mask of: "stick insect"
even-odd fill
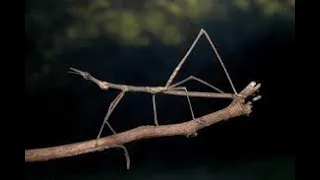
[[[162,93],[166,94],[183,95],[187,97],[187,99],[191,115],[193,120],[195,119],[194,113],[191,102],[190,96],[196,96],[201,97],[201,93],[189,92],[185,86],[180,86],[189,81],[193,80],[205,85],[209,87],[218,92],[219,93],[212,93],[213,97],[220,98],[232,98],[238,94],[227,70],[217,50],[210,37],[204,29],[201,29],[197,36],[182,59],[180,61],[166,82],[165,86],[159,86],[155,87],[151,86],[141,86],[121,85],[99,80],[92,76],[87,72],[82,71],[71,67],[69,72],[74,74],[81,75],[84,79],[89,80],[97,84],[100,88],[105,90],[110,88],[117,89],[121,91],[116,97],[110,104],[107,113],[101,126],[99,132],[97,136],[97,140],[99,139],[106,124],[114,135],[116,132],[113,128],[108,121],[111,114],[124,96],[126,92],[142,92],[152,94],[152,100],[154,119],[154,125],[159,126],[157,114],[156,99],[156,95]],[[180,81],[173,83],[174,79],[192,51],[199,40],[203,35],[205,36],[210,45],[218,59],[225,73],[233,91],[233,94],[225,92],[203,80],[194,76],[190,76]],[[127,161],[128,159],[127,152],[126,148],[124,146],[120,146],[125,150]],[[127,164],[128,165],[128,160]]]

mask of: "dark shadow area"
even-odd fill
[[[67,73],[70,66],[89,72],[99,79],[121,84],[136,85],[164,86],[168,78],[201,29],[205,29],[214,41],[238,91],[245,87],[252,80],[263,83],[260,94],[264,97],[254,105],[252,114],[248,117],[240,117],[219,123],[200,131],[196,138],[176,137],[168,137],[143,140],[127,144],[131,160],[131,170],[125,170],[125,158],[121,149],[114,149],[63,159],[38,163],[25,163],[25,179],[178,179],[273,179],[290,180],[294,179],[294,120],[288,118],[286,107],[288,97],[284,95],[290,80],[287,70],[290,66],[290,60],[295,58],[294,45],[294,13],[286,3],[280,6],[284,9],[288,6],[290,13],[278,10],[276,5],[255,4],[256,1],[246,1],[248,8],[244,10],[238,7],[246,7],[231,1],[222,2],[216,1],[210,2],[225,5],[225,12],[211,18],[211,12],[204,7],[205,1],[194,6],[194,12],[184,13],[178,9],[187,9],[192,1],[174,4],[167,1],[163,4],[144,4],[148,1],[138,1],[139,6],[128,3],[125,7],[113,1],[94,0],[92,7],[104,7],[103,12],[115,13],[115,15],[106,14],[106,22],[90,11],[89,15],[80,17],[79,13],[85,13],[78,9],[76,15],[71,13],[66,9],[90,6],[87,1],[67,2],[56,1],[53,3],[31,0],[26,4],[26,39],[25,82],[27,106],[25,112],[24,127],[25,149],[45,147],[87,140],[95,138],[111,101],[120,93],[115,90],[102,91],[94,84],[74,75]],[[227,92],[233,92],[216,57],[205,38],[201,38],[178,75],[175,82],[192,75],[199,77]],[[116,131],[121,132],[139,126],[153,124],[153,116],[151,94],[127,93],[111,115],[110,122]],[[191,120],[186,97],[159,95],[157,99],[158,117],[160,124],[176,123]],[[225,107],[230,100],[192,98],[192,104],[197,117]],[[164,35],[170,31],[165,29],[157,31],[150,26],[136,27],[132,24],[144,21],[142,12],[151,13],[152,9],[147,10],[144,6],[150,7],[160,15],[154,15],[155,27],[175,25],[172,29],[173,35]],[[87,24],[89,20],[82,17],[91,17],[93,30],[102,28],[103,21],[118,30],[119,34],[113,32],[113,28],[90,34],[90,30],[77,27],[82,23]],[[186,83],[188,90],[203,91],[214,91],[195,82]],[[119,27],[128,29],[135,27],[137,32],[134,36],[120,34]],[[70,28],[78,30],[72,39],[65,34]],[[168,42],[171,36],[177,34],[181,37],[181,41]],[[122,19],[124,15],[123,24],[113,24],[112,18]],[[102,136],[110,135],[111,131],[106,128]],[[196,8],[209,13],[196,13]],[[144,34],[147,38],[149,43],[143,43]],[[132,13],[126,16],[125,12]]]

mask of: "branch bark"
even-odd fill
[[[102,151],[107,149],[120,147],[124,144],[142,139],[169,136],[174,136],[178,135],[189,136],[204,128],[221,121],[239,116],[251,114],[252,104],[251,100],[246,102],[247,98],[253,96],[253,101],[258,100],[261,96],[254,97],[254,93],[260,88],[261,84],[257,84],[252,82],[242,90],[233,100],[230,105],[220,110],[189,121],[183,123],[166,125],[156,126],[141,126],[134,129],[105,137],[98,140],[95,139],[81,142],[63,145],[51,147],[25,150],[25,162],[45,161],[49,160],[74,156],[97,151]]]

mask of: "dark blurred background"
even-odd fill
[[[25,163],[25,179],[151,179],[244,179],[248,180],[261,179],[294,179],[294,120],[286,118],[286,85],[290,78],[286,70],[290,68],[289,61],[295,58],[294,45],[294,0],[137,0],[133,1],[127,0],[26,0],[25,13],[26,55],[25,60],[25,90],[28,104],[24,122],[25,149],[45,147],[87,140],[95,138],[111,101],[120,93],[115,90],[102,91],[94,84],[84,80],[79,76],[68,74],[68,68],[73,67],[87,71],[99,79],[121,84],[137,85],[164,86],[169,76],[186,52],[201,29],[205,29],[211,37],[224,61],[237,90],[244,88],[250,81],[254,80],[262,83],[260,94],[264,97],[254,105],[253,112],[250,117],[239,117],[216,124],[200,131],[196,138],[171,137],[143,140],[127,144],[131,160],[131,169],[127,171],[125,165],[125,158],[121,149],[114,149],[63,159],[38,163]],[[208,42],[203,36],[174,81],[176,82],[191,75],[197,76],[227,92],[232,92],[230,85]],[[110,122],[116,131],[120,132],[142,125],[153,125],[153,117],[151,96],[147,94],[127,93],[110,117]],[[191,119],[186,97],[158,95],[157,102],[159,124],[166,124],[183,122]],[[231,101],[222,99],[212,99],[192,98],[192,104],[197,117],[225,107]],[[186,84],[188,90],[203,91],[214,91],[194,81]],[[111,135],[107,128],[103,131],[103,136]]]

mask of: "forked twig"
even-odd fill
[[[94,146],[93,144],[93,140],[84,142],[49,148],[26,150],[25,161],[40,161],[70,156],[116,147],[124,149],[128,170],[130,166],[130,160],[128,152],[123,144],[143,138],[178,135],[184,135],[189,136],[197,133],[198,130],[217,122],[238,116],[251,113],[252,102],[259,100],[262,96],[254,96],[252,100],[245,104],[245,99],[250,96],[260,88],[260,84],[256,85],[256,83],[252,82],[242,91],[238,94],[235,88],[228,72],[217,50],[206,31],[201,29],[198,35],[187,52],[169,77],[165,86],[136,86],[117,84],[105,81],[102,81],[94,77],[89,73],[71,67],[69,73],[80,75],[85,79],[93,82],[98,85],[101,89],[106,90],[111,88],[121,90],[117,97],[111,102],[107,113],[102,124]],[[201,79],[194,76],[190,76],[174,84],[171,84],[189,55],[202,35],[205,35],[216,55],[229,81],[234,93],[227,93]],[[140,92],[152,94],[152,100],[154,116],[154,122],[156,126],[143,126],[124,132],[117,134],[108,121],[111,114],[126,92]],[[187,98],[192,118],[189,122],[171,125],[159,125],[157,116],[156,99],[156,95],[161,93],[165,94],[182,96],[186,96]],[[217,98],[221,98],[234,99],[228,107],[221,110],[201,117],[195,118],[193,109],[191,103],[190,97]],[[200,92],[188,91],[185,86],[179,86],[191,80],[194,80],[211,88],[219,92]],[[103,128],[106,123],[113,134],[104,138],[100,138]],[[50,153],[54,153],[54,155],[48,154]]]

